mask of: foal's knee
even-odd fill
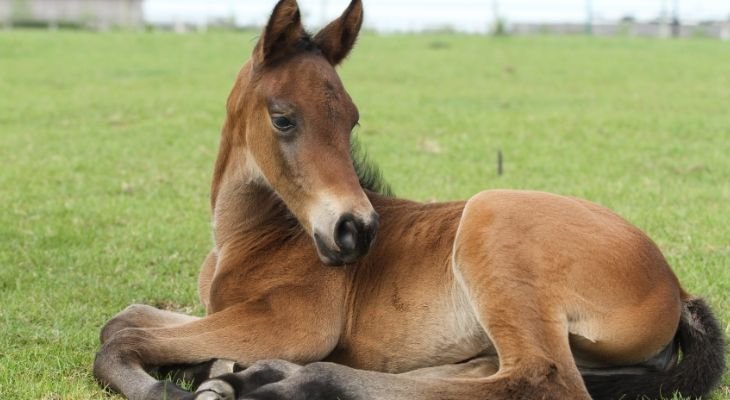
[[[132,304],[117,314],[105,324],[100,333],[100,342],[103,344],[107,342],[110,338],[123,329],[130,328],[142,327],[142,319],[152,311],[156,310],[154,307],[142,304]]]
[[[115,363],[121,363],[125,364],[137,362],[141,362],[140,357],[140,351],[136,346],[141,343],[145,336],[141,329],[133,328],[124,328],[116,331],[115,334],[107,338],[102,345],[96,355],[95,368],[97,363],[103,364],[107,361]]]
[[[111,384],[112,380],[111,378],[118,375],[120,371],[130,369],[142,369],[145,364],[144,356],[147,349],[145,342],[149,339],[149,335],[141,329],[135,328],[126,328],[119,331],[103,343],[96,355],[93,366],[93,374],[96,379],[104,385]],[[111,386],[111,389],[117,391],[121,388]],[[145,372],[144,376],[149,376]]]

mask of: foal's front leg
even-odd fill
[[[144,304],[134,304],[129,306],[119,313],[105,324],[100,333],[100,341],[102,345],[106,342],[119,331],[129,328],[155,328],[170,327],[192,322],[201,318],[180,313],[163,310]]]
[[[360,381],[387,378],[396,375],[381,374],[351,369],[343,366],[329,363],[320,363],[302,366],[280,360],[263,360],[240,372],[220,375],[203,383],[196,392],[196,400],[211,400],[253,398],[259,398],[275,393],[282,398],[287,398],[316,399],[369,399],[367,392],[357,386]],[[400,374],[400,383],[411,380],[470,378],[487,377],[497,372],[499,363],[496,356],[482,356],[462,363],[423,368]],[[409,393],[404,396],[413,396],[415,393]],[[281,384],[264,387],[276,383]]]
[[[101,331],[100,338],[101,345],[105,343],[118,332],[130,328],[156,328],[171,327],[186,324],[200,319],[200,317],[159,309],[148,305],[140,304],[133,304],[126,308],[106,323]],[[193,383],[193,388],[204,381],[213,377],[234,371],[236,366],[234,361],[219,359],[213,359],[202,363],[190,365],[180,365],[162,366],[148,370],[153,375],[180,380]]]
[[[465,399],[484,400],[540,399],[544,400],[587,399],[583,394],[561,386],[555,370],[534,365],[520,372],[509,372],[495,373],[494,359],[481,359],[469,364],[434,367],[401,374],[392,374],[354,369],[334,363],[319,362],[301,366],[279,361],[268,361],[260,362],[242,372],[223,375],[203,383],[195,394],[198,400],[356,400],[461,400]]]
[[[280,358],[300,363],[305,363],[323,359],[336,345],[341,324],[338,317],[342,313],[336,312],[337,302],[318,301],[311,296],[305,301],[301,299],[287,299],[292,306],[287,309],[267,307],[265,303],[241,303],[194,321],[169,327],[135,327],[122,329],[108,336],[97,355],[94,365],[94,374],[100,382],[132,399],[183,398],[188,394],[166,382],[157,381],[145,371],[145,367],[176,364],[194,364],[216,358],[234,360],[244,365],[249,365],[260,359]]]

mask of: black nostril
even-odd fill
[[[358,243],[358,229],[357,224],[353,216],[348,214],[341,217],[336,226],[335,231],[335,241],[341,252],[348,253],[355,251]]]

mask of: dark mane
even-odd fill
[[[303,31],[301,35],[287,52],[283,52],[274,58],[266,60],[266,66],[270,67],[274,67],[283,63],[300,54],[307,54],[322,55],[322,52],[309,32]],[[253,39],[258,41],[257,47],[260,45],[260,36]]]
[[[321,53],[320,49],[315,42],[312,37],[308,32],[304,32],[295,44],[295,48],[300,52],[313,53]]]
[[[387,197],[393,197],[394,195],[391,187],[384,179],[380,170],[376,164],[369,160],[366,152],[357,140],[353,139],[351,142],[351,153],[353,164],[361,186],[363,189],[383,195]]]

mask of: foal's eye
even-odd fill
[[[286,117],[282,116],[274,116],[276,117],[272,117],[272,123],[277,130],[286,131],[291,129],[294,127],[294,123],[291,120]]]

